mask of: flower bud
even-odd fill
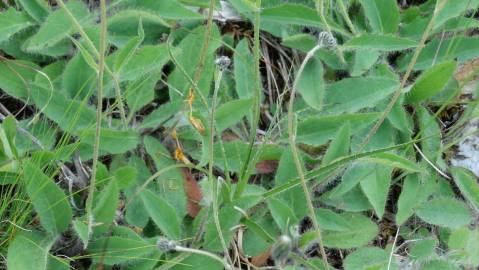
[[[229,66],[230,66],[231,62],[230,58],[226,56],[221,56],[215,60],[215,63],[219,68],[222,71],[226,70]]]
[[[176,243],[174,240],[170,240],[164,237],[160,237],[157,241],[156,245],[159,250],[163,252],[168,252],[175,251],[176,249],[177,244]]]
[[[319,33],[318,37],[318,41],[323,47],[328,49],[332,49],[336,48],[337,45],[337,41],[335,37],[330,33],[326,31],[323,31]]]
[[[292,250],[293,241],[292,240],[288,235],[281,235],[273,246],[271,254],[273,259],[277,265],[282,265],[287,260],[289,255]]]

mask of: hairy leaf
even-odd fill
[[[423,220],[428,223],[435,225],[447,227],[452,228],[457,228],[468,224],[471,220],[471,215],[468,208],[464,203],[458,200],[451,198],[438,198],[425,202],[416,210],[416,214]]]
[[[24,166],[24,182],[27,192],[35,210],[39,215],[42,226],[50,233],[54,235],[58,234],[66,230],[70,223],[72,216],[72,211],[70,207],[69,202],[63,191],[46,175],[34,164],[28,161]]]
[[[24,45],[25,50],[32,52],[36,52],[53,46],[75,32],[75,27],[65,11],[62,9],[58,9],[49,15],[36,34],[26,41]],[[84,24],[88,23],[89,13],[87,7],[81,2],[77,0],[72,0],[65,4],[67,8],[80,23]]]
[[[7,11],[3,11],[0,14],[0,43],[5,41],[9,39],[13,35],[18,32],[34,24],[27,15],[23,12],[18,11],[13,8],[9,8]]]

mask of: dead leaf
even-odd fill
[[[182,170],[184,177],[184,188],[187,199],[187,211],[189,215],[193,218],[195,218],[198,214],[201,209],[201,207],[199,203],[201,201],[202,197],[202,192],[197,181],[196,181],[191,173],[188,169],[184,169]]]
[[[269,248],[260,254],[256,256],[252,257],[251,262],[254,266],[259,267],[265,266],[266,265],[271,254],[271,247]]]
[[[278,160],[265,160],[258,162],[256,165],[256,172],[259,174],[267,174],[275,172],[278,167]]]

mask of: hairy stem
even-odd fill
[[[340,10],[346,23],[351,31],[352,34],[355,35],[357,34],[357,32],[354,25],[351,20],[349,16],[348,12],[345,5],[344,6],[343,0],[338,0],[337,2],[340,8]]]
[[[179,252],[191,253],[208,257],[217,261],[221,262],[225,268],[226,269],[228,270],[231,269],[231,266],[222,259],[216,255],[212,253],[205,251],[197,249],[189,248],[180,246],[176,246],[175,249],[178,253]]]
[[[99,154],[100,141],[101,123],[102,112],[103,90],[103,78],[105,67],[106,34],[107,30],[106,13],[106,5],[105,0],[100,0],[101,15],[100,30],[100,53],[99,58],[98,81],[97,106],[96,115],[96,120],[95,137],[93,149],[93,161],[91,178],[88,192],[88,196],[86,204],[86,210],[88,222],[88,230],[89,236],[91,233],[93,222],[93,210],[94,194],[96,182],[96,176]]]
[[[324,4],[323,0],[315,0],[315,2],[316,10],[322,22],[325,26],[326,27],[326,31],[332,36],[333,36],[331,28],[324,14]],[[337,47],[338,57],[340,58],[341,62],[346,63],[343,52],[341,47]]]
[[[240,175],[240,179],[236,189],[234,197],[239,198],[243,192],[247,184],[249,176],[248,170],[249,170],[254,144],[256,137],[257,131],[259,124],[261,109],[261,91],[262,87],[259,67],[260,63],[260,20],[261,0],[256,0],[256,5],[254,25],[254,55],[255,71],[254,75],[255,79],[255,91],[253,94],[253,115],[249,139],[248,153],[242,169]]]
[[[358,152],[362,151],[367,145],[371,139],[385,120],[391,111],[400,96],[402,91],[406,84],[412,72],[413,68],[416,63],[421,51],[424,47],[428,37],[434,25],[435,20],[437,16],[444,6],[446,2],[445,0],[442,0],[438,2],[432,17],[428,24],[426,29],[424,32],[420,42],[414,53],[412,58],[408,65],[406,72],[401,81],[399,88],[394,92],[393,96],[387,106],[380,118],[369,132],[364,140],[359,147]]]
[[[216,229],[224,252],[228,261],[232,266],[232,261],[229,255],[228,248],[222,232],[219,216],[218,193],[218,180],[214,177],[213,173],[214,159],[214,153],[213,149],[214,145],[215,129],[215,118],[217,98],[218,93],[223,73],[220,69],[218,77],[215,81],[215,86],[211,108],[210,119],[210,136],[209,140],[210,144],[209,163],[208,170],[208,176],[210,180],[212,199],[213,213],[213,217]]]
[[[80,34],[80,35],[85,41],[88,47],[89,51],[93,53],[96,59],[100,62],[100,58],[102,57],[101,48],[99,52],[93,42],[84,30],[79,21],[75,18],[71,12],[66,6],[62,0],[58,0],[57,2],[64,11],[67,16],[73,24],[76,29]],[[107,73],[107,74],[111,76],[115,84],[116,102],[120,111],[121,118],[124,124],[125,128],[127,127],[126,116],[124,108],[123,100],[121,94],[120,86],[119,85],[117,76],[111,71],[107,65],[104,65],[104,69]],[[106,9],[100,11],[100,17],[104,17],[102,13],[104,13],[106,18]],[[104,49],[103,47],[104,52],[106,49],[106,44]],[[106,40],[106,31],[104,37]],[[100,72],[97,70],[98,74]],[[102,35],[102,33],[99,34]],[[101,72],[104,73],[104,71]]]
[[[312,49],[308,52],[299,69],[294,82],[288,106],[288,129],[289,141],[292,154],[295,165],[298,175],[306,200],[308,208],[309,213],[310,213],[314,229],[317,235],[319,244],[320,252],[323,259],[325,269],[329,269],[327,256],[325,250],[324,246],[322,242],[322,238],[320,226],[317,221],[312,200],[303,169],[298,151],[296,145],[296,134],[294,116],[294,103],[295,97],[297,90],[298,83],[305,67],[309,60],[314,56],[315,52],[321,48],[321,44],[318,44]]]

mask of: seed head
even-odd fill
[[[215,60],[215,63],[219,68],[222,71],[226,70],[229,66],[230,66],[231,62],[230,58],[226,56],[221,56]]]
[[[330,33],[326,31],[323,31],[319,33],[318,37],[318,41],[323,47],[328,49],[332,49],[336,48],[337,45],[337,41],[335,37]]]
[[[162,237],[160,237],[157,241],[156,245],[159,250],[165,252],[171,252],[176,250],[177,243],[173,240],[170,240],[166,238]]]
[[[287,259],[289,255],[292,250],[293,241],[292,240],[288,235],[281,235],[273,246],[272,248],[272,252],[271,254],[273,259],[277,265],[282,265]]]

